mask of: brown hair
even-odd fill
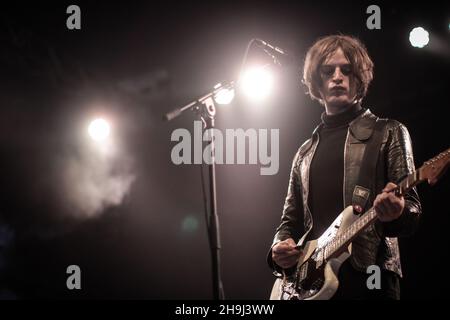
[[[322,80],[319,73],[319,68],[325,60],[340,47],[352,66],[352,79],[356,80],[357,96],[357,100],[362,100],[366,95],[369,85],[373,78],[373,71],[374,65],[363,43],[355,37],[344,35],[332,35],[320,39],[308,50],[305,61],[303,79],[303,83],[308,87],[309,93],[312,99],[316,99],[323,103],[318,89],[322,86]]]

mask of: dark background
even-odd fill
[[[169,155],[175,143],[170,141],[172,130],[185,127],[192,132],[194,115],[188,113],[170,123],[161,122],[162,114],[193,99],[224,79],[235,79],[246,45],[251,38],[258,37],[293,52],[297,62],[278,77],[277,88],[271,98],[255,108],[239,97],[231,106],[218,110],[218,128],[280,128],[280,169],[276,176],[260,176],[260,165],[222,165],[217,168],[218,207],[221,223],[223,280],[227,299],[268,299],[274,277],[264,261],[279,221],[287,186],[292,157],[319,121],[322,107],[310,100],[300,82],[300,69],[308,47],[319,37],[340,32],[357,36],[365,43],[375,64],[375,77],[364,105],[380,116],[395,118],[408,126],[414,145],[416,166],[448,148],[449,35],[449,5],[442,2],[403,3],[298,1],[286,2],[198,2],[76,1],[82,12],[82,30],[69,32],[66,27],[66,9],[71,2],[33,4],[18,1],[14,7],[2,6],[0,16],[0,264],[3,296],[13,298],[88,298],[211,299],[210,260],[204,218],[199,166],[174,166]],[[66,202],[67,194],[61,184],[65,159],[75,152],[74,141],[84,120],[105,113],[114,119],[114,134],[133,161],[134,182],[120,205],[110,207],[90,217],[82,216]],[[413,237],[400,240],[404,271],[403,299],[441,297],[450,284],[442,269],[448,255],[448,203],[449,176],[434,187],[422,185],[419,189],[424,211],[419,230]],[[423,25],[431,34],[431,46],[421,50],[411,47],[408,40],[410,29]],[[66,287],[66,267],[73,264],[80,265],[82,272],[82,291],[69,291]],[[371,31],[366,28],[366,7],[378,3],[382,12],[382,29]]]

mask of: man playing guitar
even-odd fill
[[[267,261],[277,275],[293,273],[303,252],[298,244],[306,239],[318,239],[344,208],[353,206],[355,215],[361,214],[373,204],[378,220],[353,239],[351,256],[341,265],[339,273],[339,287],[332,299],[400,299],[400,279],[402,275],[398,242],[397,237],[409,236],[416,228],[421,211],[421,207],[416,189],[412,188],[404,195],[396,195],[396,182],[415,171],[410,137],[405,126],[394,120],[380,119],[361,105],[373,76],[373,64],[364,45],[352,36],[334,35],[320,39],[307,52],[304,69],[304,82],[308,87],[311,98],[319,101],[325,108],[320,124],[314,131],[311,138],[300,147],[293,160],[288,190],[280,225],[277,230]],[[369,290],[366,283],[368,276],[366,270],[371,264],[381,268],[381,290]],[[365,165],[370,161],[374,165]]]

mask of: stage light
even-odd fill
[[[252,100],[256,101],[260,101],[268,97],[272,90],[273,82],[273,78],[271,74],[267,68],[263,67],[258,67],[247,70],[243,73],[240,79],[240,84],[241,88],[246,96]]]
[[[226,105],[230,104],[233,100],[235,96],[235,92],[234,89],[222,89],[216,94],[214,98],[217,104],[222,105]]]
[[[421,27],[418,27],[413,29],[410,33],[409,39],[411,44],[413,47],[422,48],[426,46],[429,42],[429,34],[425,29]]]
[[[96,119],[90,123],[88,130],[90,137],[95,141],[100,142],[105,141],[108,137],[110,133],[110,125],[103,119]]]

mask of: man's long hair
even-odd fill
[[[361,41],[354,37],[346,35],[332,35],[320,39],[308,50],[305,61],[304,67],[303,82],[308,88],[310,97],[317,100],[323,104],[319,90],[322,85],[322,80],[319,73],[320,67],[328,57],[334,53],[339,48],[341,48],[345,56],[349,61],[352,67],[351,81],[356,81],[356,90],[357,88],[356,99],[360,102],[365,96],[369,86],[373,78],[373,71],[374,65],[364,45]]]

